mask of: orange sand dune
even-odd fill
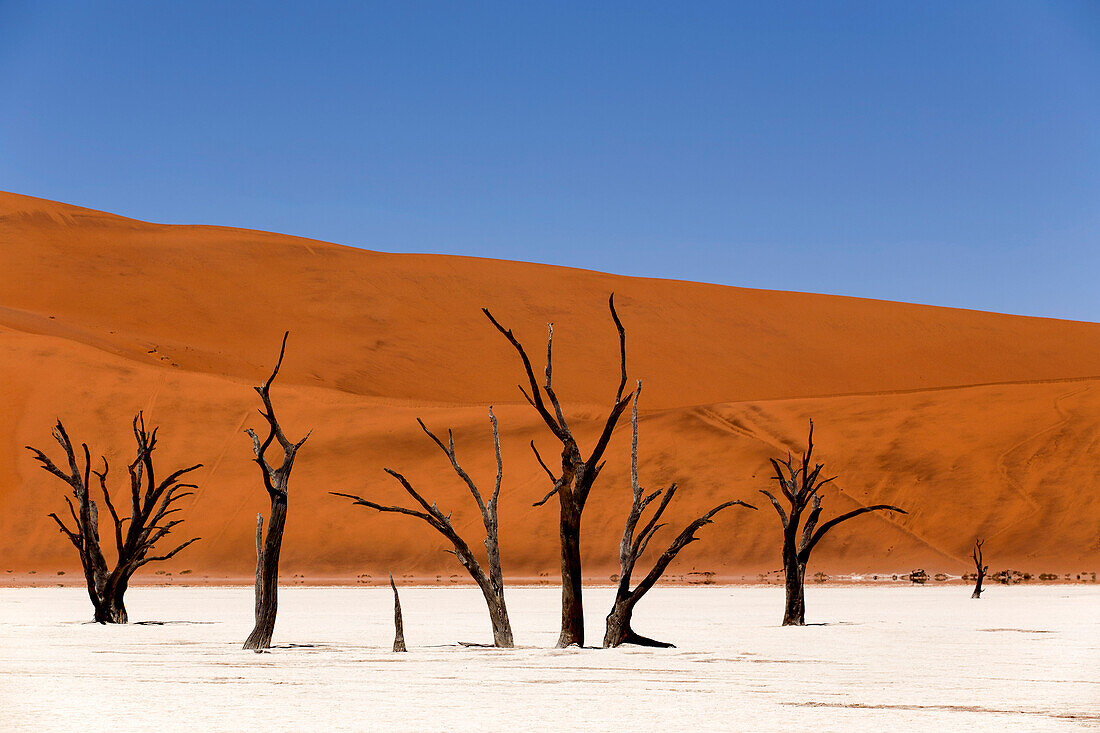
[[[447,579],[462,572],[430,529],[413,519],[378,515],[326,494],[345,490],[399,503],[402,491],[381,469],[398,469],[455,517],[475,545],[480,520],[468,494],[414,422],[417,415],[438,431],[454,426],[460,459],[475,478],[490,486],[493,470],[487,406],[493,403],[501,425],[505,473],[501,512],[505,572],[514,577],[557,576],[557,508],[531,506],[549,487],[526,445],[533,438],[549,454],[553,442],[515,387],[523,375],[514,354],[479,311],[485,304],[525,342],[536,361],[544,351],[546,322],[555,321],[555,380],[580,438],[593,441],[618,378],[617,343],[605,304],[612,290],[627,331],[630,376],[645,382],[640,429],[642,482],[654,488],[677,480],[682,488],[669,518],[678,525],[728,497],[754,501],[761,511],[729,510],[682,555],[670,574],[709,571],[725,576],[753,575],[778,568],[778,519],[756,490],[767,484],[767,457],[803,449],[807,418],[816,419],[819,456],[839,479],[827,495],[826,514],[885,501],[911,509],[908,517],[870,515],[835,530],[816,552],[809,572],[966,571],[973,536],[987,536],[986,555],[994,570],[1012,567],[1037,573],[1094,570],[1100,553],[1100,497],[1094,483],[1100,460],[1100,325],[838,297],[623,277],[566,268],[459,257],[383,254],[281,235],[218,227],[157,225],[13,194],[0,194],[0,393],[7,417],[0,439],[0,572],[50,579],[78,569],[73,552],[45,514],[63,507],[62,485],[39,469],[22,446],[52,447],[49,430],[55,415],[122,473],[131,451],[128,418],[139,408],[161,428],[161,466],[202,461],[186,527],[204,539],[159,569],[196,578],[245,578],[252,572],[255,517],[267,504],[244,428],[262,427],[252,386],[269,373],[283,329],[292,330],[287,359],[272,394],[290,436],[315,431],[296,462],[283,559],[283,575],[316,578],[399,575]],[[585,517],[586,573],[602,579],[617,569],[617,543],[628,501],[629,423],[623,421]]]

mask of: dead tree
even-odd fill
[[[786,603],[782,625],[804,625],[804,580],[806,564],[812,551],[828,531],[845,521],[868,512],[885,510],[906,514],[905,510],[892,505],[879,504],[862,507],[839,516],[817,527],[822,512],[820,491],[823,486],[833,481],[836,477],[821,479],[822,463],[810,468],[813,446],[813,423],[811,419],[807,450],[803,455],[800,467],[794,466],[789,452],[786,460],[771,459],[779,487],[789,506],[789,515],[774,494],[767,490],[759,490],[771,500],[783,525],[784,537],[782,553],[786,592]],[[803,513],[809,507],[810,512],[804,524],[800,527]]]
[[[389,577],[394,596],[394,612],[395,638],[393,648],[393,652],[407,652],[403,632],[403,617],[398,592],[391,573]]]
[[[453,553],[481,590],[486,601],[492,625],[495,647],[513,648],[513,636],[504,596],[504,586],[498,541],[499,527],[497,507],[502,478],[502,464],[497,421],[490,406],[489,417],[492,428],[497,470],[493,492],[487,502],[472,479],[457,461],[452,430],[448,430],[448,441],[445,445],[418,417],[417,421],[422,429],[449,459],[452,469],[468,488],[479,508],[486,534],[484,541],[489,570],[485,571],[470,547],[454,528],[449,514],[444,515],[435,503],[430,504],[414,488],[404,476],[388,468],[383,469],[398,481],[409,495],[422,507],[424,511],[395,506],[385,506],[354,495],[330,492],[334,495],[352,499],[354,503],[383,512],[398,513],[416,517],[426,522],[452,543],[454,549],[447,551]]]
[[[976,539],[975,546],[972,555],[976,568],[976,583],[971,597],[975,599],[979,599],[982,592],[982,584],[985,576],[988,570],[988,566],[983,564],[982,547],[985,540]]]
[[[756,507],[738,500],[728,501],[713,508],[686,526],[657,560],[651,570],[637,586],[631,589],[631,578],[636,564],[655,533],[664,526],[659,521],[675,495],[677,484],[673,483],[667,488],[646,495],[638,481],[637,466],[638,429],[637,416],[637,405],[642,386],[640,380],[636,386],[632,406],[631,480],[633,500],[626,522],[620,546],[620,574],[614,603],[607,617],[603,647],[616,647],[624,643],[655,647],[673,647],[670,643],[657,641],[637,634],[631,627],[631,619],[635,605],[655,584],[672,561],[683,548],[699,538],[694,535],[700,528],[713,522],[713,517],[724,509],[737,505],[751,509]],[[646,508],[658,498],[662,499],[641,532],[635,535],[637,526]]]
[[[604,464],[602,459],[616,424],[631,399],[631,395],[622,396],[627,382],[625,339],[625,330],[616,312],[612,293],[609,299],[610,312],[619,337],[621,377],[611,409],[595,446],[585,459],[568,425],[561,405],[552,385],[552,348],[553,324],[548,324],[547,355],[544,386],[540,389],[527,354],[511,330],[505,329],[485,307],[482,311],[514,348],[522,361],[531,392],[520,386],[520,390],[561,444],[561,475],[555,476],[542,459],[532,440],[531,447],[539,463],[548,475],[553,486],[550,492],[534,505],[541,506],[556,494],[558,498],[560,511],[559,526],[561,551],[562,605],[561,632],[556,646],[584,645],[580,535],[582,514],[589,494]],[[552,414],[543,397],[543,390],[554,412]]]
[[[297,451],[309,437],[309,433],[295,444],[287,439],[276,417],[270,398],[270,387],[277,375],[284,357],[288,331],[283,338],[278,360],[269,378],[259,386],[254,388],[262,400],[263,408],[260,413],[269,424],[269,433],[262,442],[252,428],[246,431],[251,438],[255,456],[254,460],[260,467],[264,484],[271,502],[267,533],[262,546],[257,542],[257,568],[254,628],[244,643],[243,649],[260,650],[270,648],[277,610],[278,570],[282,539],[286,519],[288,482]],[[266,454],[272,443],[277,440],[283,452],[282,463],[277,467],[268,462]],[[257,539],[262,529],[263,517],[259,515],[257,523]]]
[[[152,456],[157,443],[157,428],[147,432],[141,411],[133,418],[132,429],[137,446],[135,459],[128,465],[131,505],[129,517],[120,517],[112,502],[107,485],[109,464],[104,456],[102,472],[91,468],[90,452],[86,443],[81,443],[84,467],[81,471],[73,445],[60,419],[51,433],[67,455],[69,474],[62,471],[41,450],[28,446],[44,469],[68,484],[76,503],[66,497],[72,523],[72,529],[55,513],[48,514],[78,550],[94,612],[94,621],[100,623],[128,623],[124,595],[133,574],[145,564],[169,559],[200,538],[191,538],[163,555],[149,555],[155,545],[184,520],[168,518],[182,509],[172,506],[185,497],[193,495],[194,484],[181,483],[180,478],[202,466],[198,464],[175,471],[157,483]],[[90,496],[89,478],[95,474],[106,506],[113,522],[116,561],[111,570],[100,546],[98,505]]]

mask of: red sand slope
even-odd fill
[[[460,458],[475,478],[493,478],[486,406],[495,404],[503,436],[502,542],[508,575],[530,577],[557,573],[556,507],[530,507],[549,487],[525,445],[531,439],[552,454],[552,441],[516,389],[522,370],[512,351],[479,312],[485,304],[540,357],[547,321],[555,321],[555,382],[582,437],[592,440],[617,382],[617,341],[605,307],[612,290],[628,332],[629,375],[645,380],[641,425],[641,480],[653,488],[676,479],[683,491],[669,514],[676,525],[729,496],[757,502],[760,512],[729,511],[683,554],[672,574],[703,571],[736,576],[778,568],[778,519],[756,490],[766,484],[767,457],[804,448],[806,420],[815,417],[820,457],[840,479],[826,497],[826,514],[886,500],[911,509],[910,517],[865,516],[835,530],[816,552],[809,572],[966,571],[973,536],[987,536],[986,555],[995,570],[1011,567],[1038,573],[1093,570],[1100,555],[1100,494],[1094,486],[1100,459],[1100,325],[875,301],[622,277],[573,269],[459,257],[385,254],[274,234],[217,227],[156,225],[14,194],[0,194],[0,394],[7,418],[0,436],[0,570],[49,576],[78,569],[73,552],[45,515],[64,506],[61,484],[39,470],[22,445],[49,446],[54,416],[122,471],[129,454],[128,419],[138,408],[161,427],[161,465],[202,461],[187,528],[204,538],[161,569],[197,577],[247,577],[252,571],[255,514],[267,506],[244,428],[261,427],[252,386],[269,373],[283,329],[293,331],[274,399],[289,434],[315,430],[295,464],[283,573],[317,578],[386,573],[446,578],[461,571],[430,529],[413,519],[381,516],[326,495],[336,489],[399,502],[403,495],[381,467],[398,469],[454,514],[475,545],[479,519],[470,498],[414,422],[418,415],[434,428],[455,427]],[[629,424],[622,423],[585,517],[586,572],[598,578],[614,572],[628,486]]]

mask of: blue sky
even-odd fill
[[[832,293],[1100,322],[1100,4],[1092,2],[588,3],[426,3],[0,2],[0,188],[161,222],[220,224],[285,232],[384,251],[452,253],[569,265],[619,273],[778,289]]]

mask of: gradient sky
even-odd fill
[[[160,222],[218,224],[279,231],[384,251],[451,253],[561,264],[621,273],[777,289],[833,293],[1100,322],[1100,3],[981,2],[709,3],[301,3],[288,10],[273,3],[173,2],[0,2],[0,188]]]

